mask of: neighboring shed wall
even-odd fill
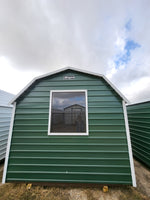
[[[8,106],[0,106],[0,160],[1,160],[5,158],[7,143],[8,136],[10,125],[11,116],[12,112],[12,107]]]
[[[144,163],[148,166],[150,167],[150,101],[148,102],[131,105],[130,104],[127,108],[128,111],[129,125],[131,136],[132,145],[133,151],[133,155]]]
[[[12,106],[8,106],[8,104],[14,96],[14,95],[5,91],[1,90],[0,91],[0,161],[5,158],[7,143],[8,136],[10,124],[12,110]]]
[[[0,105],[8,105],[8,104],[14,96],[14,95],[5,91],[1,90],[0,91]]]
[[[14,125],[7,173],[6,182],[12,181],[43,182],[70,182],[120,184],[132,184],[128,150],[123,110],[122,105],[122,100],[102,78],[73,71],[68,71],[51,76],[38,81],[20,98],[16,106],[16,112],[14,121]],[[76,90],[79,89],[88,90],[88,108],[89,130],[89,136],[52,136],[48,135],[49,104],[50,94],[50,90]],[[74,76],[74,80],[64,80],[64,76]]]

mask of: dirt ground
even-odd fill
[[[71,186],[70,184],[58,186],[33,186],[28,190],[26,184],[19,184],[13,183],[1,184],[0,187],[0,200],[55,200],[150,200],[150,170],[144,166],[142,165],[137,161],[135,161],[135,167],[137,183],[137,188],[135,188],[128,186],[111,186],[110,185],[108,193],[104,193],[102,189],[103,187],[100,185],[88,185],[84,184],[80,186],[75,186],[77,185]],[[3,165],[1,165],[0,168],[0,181],[2,177],[2,175]]]
[[[150,169],[149,169],[145,166],[136,160],[134,160],[135,170],[136,177],[137,187],[138,191],[139,191],[145,195],[147,195],[150,199]]]

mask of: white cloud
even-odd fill
[[[132,81],[127,85],[122,88],[123,93],[125,94],[127,98],[128,98],[133,102],[137,100],[137,96],[139,101],[142,100],[146,99],[150,97],[149,94],[149,90],[147,90],[150,86],[150,79],[148,75],[147,77],[143,77],[136,80]]]
[[[26,83],[37,75],[46,73],[62,67],[69,66],[85,69],[102,74],[106,74],[119,89],[124,92],[124,88],[136,83],[146,76],[150,78],[150,60],[149,56],[150,48],[150,20],[150,0],[121,0],[108,1],[90,0],[68,0],[64,1],[60,0],[55,1],[51,0],[28,0],[24,1],[18,0],[2,0],[0,8],[0,57],[4,56],[6,61],[0,61],[0,74],[1,78],[0,87],[10,92],[15,93],[27,84]],[[124,53],[125,42],[126,38],[130,38],[142,46],[142,47],[131,52],[131,57],[129,63],[120,65],[117,70],[113,61],[118,53]],[[130,21],[130,30],[125,29],[125,24]],[[149,91],[149,86],[140,90],[142,95],[144,90]],[[139,98],[139,94],[136,94],[133,87],[133,94],[135,94],[135,98]],[[132,98],[130,94],[126,93],[129,98]],[[11,75],[8,75],[8,70]]]
[[[0,57],[0,89],[4,90],[11,93],[16,94],[21,90],[33,79],[33,77],[40,75],[40,72],[31,70],[25,71],[20,71],[12,67],[10,62],[4,57]]]

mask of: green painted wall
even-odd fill
[[[150,101],[148,102],[131,105],[130,104],[127,108],[129,121],[129,125],[131,137],[133,151],[133,155],[144,163],[148,166],[150,167]]]
[[[24,95],[17,102],[10,153],[8,165],[6,181],[47,182],[96,183],[119,184],[132,184],[128,150],[123,111],[122,104],[122,100],[102,78],[73,71],[65,71],[40,80],[30,87]],[[89,136],[48,136],[49,99],[50,90],[58,90],[86,89],[88,92],[88,108],[89,130]],[[75,80],[64,80],[64,75],[75,76]]]

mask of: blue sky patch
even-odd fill
[[[118,70],[119,66],[120,66],[128,63],[131,59],[131,51],[135,50],[136,48],[140,48],[141,46],[141,45],[135,42],[133,41],[135,40],[126,40],[126,42],[123,53],[121,53],[117,55],[115,61],[116,67]]]
[[[125,25],[125,29],[128,31],[130,31],[132,27],[132,20],[130,18]]]

